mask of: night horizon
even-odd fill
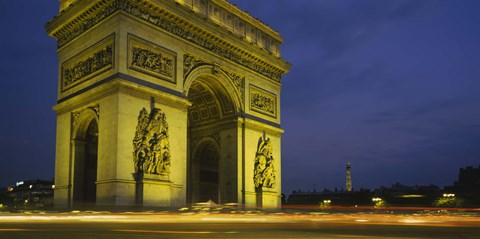
[[[452,185],[457,178],[460,167],[480,167],[480,93],[480,70],[478,66],[480,51],[480,31],[477,26],[480,16],[475,12],[480,3],[475,1],[395,1],[389,2],[367,1],[281,1],[269,0],[255,3],[235,0],[228,0],[279,32],[284,39],[281,49],[282,57],[292,65],[290,72],[282,78],[281,115],[281,126],[285,131],[282,137],[282,193],[289,194],[294,190],[345,189],[345,165],[350,161],[354,191],[363,188],[373,189],[398,183],[410,186],[432,184],[441,187]],[[56,41],[47,35],[43,26],[58,13],[58,1],[47,1],[50,5],[35,1],[5,1],[0,3],[0,24],[9,37],[2,37],[2,45],[6,46],[0,59],[2,76],[0,91],[4,108],[1,119],[0,154],[3,165],[0,172],[0,188],[12,185],[18,181],[34,179],[52,180],[54,174],[55,156],[56,113],[52,110],[57,98],[58,66],[56,51]]]

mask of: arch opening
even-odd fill
[[[187,133],[189,142],[188,147],[187,201],[192,204],[199,202],[206,202],[211,200],[218,204],[233,201],[227,197],[235,198],[234,191],[231,187],[233,180],[237,178],[234,166],[227,169],[227,165],[236,165],[236,157],[226,156],[229,155],[234,155],[235,150],[226,144],[222,144],[222,135],[231,139],[234,146],[236,137],[237,125],[232,119],[236,117],[239,111],[239,107],[234,100],[236,96],[232,94],[222,80],[228,80],[205,75],[197,78],[190,84],[187,97],[192,104],[188,109],[188,126]]]
[[[73,140],[74,146],[74,156],[73,189],[73,206],[76,208],[95,204],[96,200],[96,186],[97,176],[98,154],[98,125],[95,118],[91,118],[86,120],[78,130],[77,137]]]
[[[204,202],[211,200],[216,203],[220,203],[219,184],[219,173],[220,175],[219,165],[220,157],[218,148],[213,141],[207,141],[198,146],[193,155],[191,162],[189,175],[191,181],[189,194],[191,203]]]

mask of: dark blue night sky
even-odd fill
[[[459,168],[480,165],[480,16],[480,1],[474,0],[361,0],[265,0],[259,1],[243,0],[229,0],[233,3],[278,31],[283,36],[282,55],[292,66],[291,72],[283,78],[282,99],[282,126],[285,130],[282,152],[283,191],[288,194],[295,189],[307,190],[340,187],[345,186],[345,163],[351,162],[354,188],[374,188],[399,182],[407,185],[424,184],[450,185],[456,180]],[[54,170],[55,146],[55,114],[51,107],[56,104],[57,74],[56,42],[44,31],[44,24],[57,13],[58,0],[0,0],[0,28],[3,33],[0,39],[0,94],[2,107],[0,121],[0,186],[6,186],[25,179],[52,179]]]

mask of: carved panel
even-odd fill
[[[61,87],[62,91],[72,87],[97,75],[103,72],[113,68],[114,56],[114,35],[112,35],[92,46],[63,63],[61,67],[62,71],[62,76],[61,78],[62,82]]]
[[[274,166],[273,149],[271,140],[265,136],[259,138],[256,155],[254,163],[254,182],[256,190],[264,188],[274,188],[276,184],[276,172]]]
[[[176,82],[176,76],[175,78],[176,68],[176,53],[175,53],[164,48],[129,34],[128,41],[128,64],[129,68],[140,72],[145,73],[164,80],[174,83]]]
[[[277,111],[276,113],[277,105],[277,96],[274,94],[261,89],[255,86],[251,85],[250,86],[250,110],[257,112],[276,118],[277,116]]]
[[[133,142],[133,149],[134,147],[133,157],[135,173],[140,174],[151,174],[160,175],[161,178],[168,179],[170,172],[171,161],[169,145],[168,125],[166,121],[166,116],[160,109],[155,108],[149,113],[144,107],[140,112],[138,119],[135,136]]]

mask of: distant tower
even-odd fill
[[[346,169],[346,190],[348,191],[352,191],[352,187],[351,174],[351,166],[350,162],[347,162]]]

